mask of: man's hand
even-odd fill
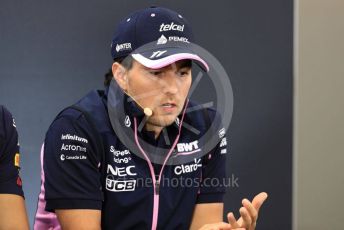
[[[18,195],[10,194],[0,194],[0,230],[9,230],[7,229],[16,230],[29,230],[29,224],[26,211],[24,198]]]
[[[241,216],[238,221],[235,218],[233,213],[231,212],[227,214],[228,222],[229,223],[221,222],[210,224],[203,225],[199,230],[254,230],[256,226],[256,224],[258,217],[259,210],[262,205],[267,198],[267,193],[263,192],[254,197],[252,203],[247,199],[243,199],[242,201],[243,207],[241,207],[239,211]]]
[[[231,229],[238,229],[243,228],[247,230],[253,230],[255,229],[258,217],[259,210],[262,205],[267,198],[268,197],[267,193],[263,192],[254,197],[252,203],[247,199],[243,199],[242,201],[243,207],[241,207],[239,211],[241,216],[238,221],[235,218],[233,213],[231,212],[227,214],[228,221],[231,226]]]
[[[220,223],[208,224],[204,225],[203,227],[198,230],[233,230],[233,229],[230,224],[223,222],[218,222]],[[245,230],[245,228],[235,228],[235,230]]]
[[[60,224],[62,229],[65,230],[76,230],[74,229],[83,230],[101,230],[101,211],[99,210],[81,209],[66,209],[64,210],[55,210],[56,213]]]

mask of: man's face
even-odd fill
[[[192,82],[191,68],[190,61],[186,60],[182,60],[160,69],[149,69],[133,59],[133,66],[127,73],[127,93],[132,97],[144,108],[151,108],[154,114],[148,119],[147,123],[155,126],[164,127],[173,123],[182,110]]]

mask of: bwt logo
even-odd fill
[[[115,176],[119,176],[124,177],[129,175],[130,176],[135,176],[138,174],[134,172],[133,173],[133,169],[135,169],[135,166],[131,165],[133,166],[121,167],[117,167],[113,168],[112,166],[108,164],[107,171],[108,175],[110,173]]]
[[[199,148],[197,139],[196,141],[195,141],[188,143],[179,143],[177,144],[177,148],[178,152],[189,152],[195,150],[197,150]]]

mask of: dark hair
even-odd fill
[[[122,57],[114,59],[114,62],[117,62],[123,66],[126,70],[130,70],[132,68],[133,64],[133,59],[130,55],[126,57]],[[105,75],[104,85],[107,86],[109,86],[113,77],[112,69],[111,67]],[[190,60],[186,60],[188,61],[185,61],[182,67],[188,67],[192,68],[192,61]]]
[[[128,57],[122,57],[114,59],[113,63],[114,62],[116,62],[122,65],[126,70],[130,70],[132,68],[133,62],[133,58],[130,56],[126,56]],[[109,69],[105,74],[104,84],[105,86],[109,86],[113,77],[112,68],[109,68]]]

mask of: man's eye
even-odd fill
[[[158,76],[162,74],[162,71],[150,71],[150,75],[151,74],[155,76]]]
[[[184,77],[184,76],[188,76],[189,72],[190,71],[179,71],[179,76]]]

